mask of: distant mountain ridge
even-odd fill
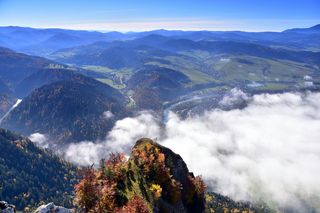
[[[287,60],[291,60],[299,62],[307,62],[309,61],[316,64],[320,64],[320,53],[317,53],[305,51],[296,51],[279,48],[272,48],[265,46],[247,42],[225,41],[195,41],[187,39],[182,39],[172,38],[156,35],[149,35],[142,38],[127,41],[106,43],[94,52],[87,51],[87,49],[92,49],[91,45],[84,46],[75,48],[75,52],[72,48],[63,50],[52,55],[52,59],[65,63],[70,63],[80,65],[88,64],[89,63],[97,65],[106,66],[112,68],[131,67],[135,65],[134,62],[143,62],[147,56],[142,55],[138,56],[137,54],[144,51],[153,51],[149,56],[158,56],[154,54],[154,52],[159,54],[159,56],[171,54],[174,54],[181,51],[196,50],[201,50],[208,51],[219,54],[243,54],[273,59],[273,58]],[[123,63],[117,66],[114,64],[119,64],[120,60],[124,61],[124,59],[133,61],[128,64]],[[94,46],[97,44],[91,44]]]
[[[320,33],[320,24],[307,28],[297,28],[289,29],[282,32],[284,32],[289,33],[287,32],[303,33],[318,34]]]
[[[0,27],[0,46],[5,46],[12,49],[38,55],[46,56],[60,49],[88,44],[100,41],[104,41],[127,40],[139,38],[154,34],[164,36],[189,39],[198,41],[202,40],[247,41],[260,44],[277,45],[287,45],[293,48],[303,48],[303,45],[310,47],[315,45],[319,50],[319,42],[317,42],[319,31],[319,25],[308,28],[294,29],[286,30],[282,32],[260,32],[226,31],[192,31],[170,30],[162,30],[164,29],[142,32],[132,32],[128,33],[112,32],[108,32],[104,33],[95,31],[56,29],[39,29],[23,27],[16,27],[12,26],[6,27]],[[301,35],[297,35],[298,31]]]

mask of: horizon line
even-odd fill
[[[30,26],[12,25],[0,25],[0,28],[8,28],[10,27],[15,28],[13,27],[20,28],[24,28],[40,30],[52,30],[57,29],[64,30],[81,31],[94,32],[107,33],[116,32],[125,34],[130,33],[152,32],[155,31],[170,31],[191,32],[250,32],[257,33],[262,32],[260,33],[267,32],[281,32],[292,29],[305,29],[314,27],[320,24],[316,24],[309,27],[301,27],[287,28],[283,30],[241,30],[237,29],[231,30],[232,29],[220,30],[200,29],[174,29],[158,28],[133,31],[135,30],[118,30],[112,29],[108,30],[98,29],[84,29],[86,28],[81,29],[62,27],[57,26],[39,27]]]

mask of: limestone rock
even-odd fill
[[[0,213],[15,213],[16,211],[15,206],[7,203],[8,202],[2,201],[0,201]]]
[[[46,205],[42,205],[34,212],[37,213],[73,213],[74,211],[70,209],[65,208],[60,206],[56,206],[55,204],[51,202],[52,203],[44,204]]]

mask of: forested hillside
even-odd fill
[[[22,210],[26,207],[30,206],[35,207],[41,202],[45,202],[54,201],[55,203],[69,207],[72,206],[73,185],[75,184],[77,168],[56,156],[51,151],[45,150],[39,148],[29,140],[4,129],[0,129],[0,199],[12,204],[16,205],[18,210]]]

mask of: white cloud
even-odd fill
[[[223,107],[227,107],[238,106],[245,103],[249,100],[249,96],[241,90],[237,88],[233,88],[230,92],[229,94],[225,95],[221,101],[220,100],[219,105]]]
[[[71,145],[67,153],[75,152],[78,157],[82,151],[87,162],[95,162],[111,151],[118,151],[128,153],[138,137],[159,137],[159,142],[182,156],[191,171],[198,175],[201,174],[212,190],[239,200],[247,200],[254,201],[263,200],[279,208],[290,207],[299,208],[300,212],[308,212],[307,205],[320,210],[320,172],[319,168],[320,162],[320,93],[296,94],[286,93],[284,94],[268,94],[256,95],[249,99],[247,107],[228,111],[216,110],[207,112],[203,115],[191,117],[183,120],[176,115],[171,113],[166,124],[162,128],[155,117],[148,113],[143,113],[134,118],[126,118],[117,122],[114,128],[108,135],[105,141],[97,144],[85,143],[78,145]],[[234,90],[234,94],[242,94]],[[71,156],[76,160],[84,161]]]
[[[91,164],[99,165],[99,161],[107,155],[103,154],[107,151],[105,148],[105,144],[101,143],[95,143],[88,141],[84,141],[79,143],[70,145],[65,152],[65,158],[70,161],[76,163],[80,165],[93,165]]]
[[[180,120],[176,115],[172,114],[166,126],[167,137],[162,143],[181,155],[185,160],[190,169],[197,174],[202,174],[212,188],[216,191],[236,199],[242,199],[255,201],[260,199],[269,201],[278,206],[300,206],[304,200],[311,206],[319,207],[320,195],[320,172],[319,168],[320,162],[320,103],[316,100],[320,100],[320,94],[311,94],[305,97],[295,94],[284,94],[282,95],[262,95],[254,96],[248,107],[242,110],[222,111],[215,111],[207,112],[204,116],[200,116],[184,121]]]
[[[30,135],[29,138],[32,142],[36,143],[39,147],[46,148],[50,147],[49,146],[48,139],[46,135],[39,133],[34,133]]]
[[[109,119],[115,116],[114,115],[111,111],[105,111],[103,114],[103,115],[105,119]]]
[[[66,158],[70,161],[83,165],[98,164],[101,158],[107,157],[110,153],[114,152],[129,153],[132,147],[139,138],[144,137],[154,138],[160,135],[160,126],[158,125],[158,121],[154,116],[147,112],[141,112],[137,117],[133,118],[127,118],[117,121],[111,132],[107,136],[105,141],[95,143],[91,142],[84,142],[72,144],[66,149],[65,154]]]

